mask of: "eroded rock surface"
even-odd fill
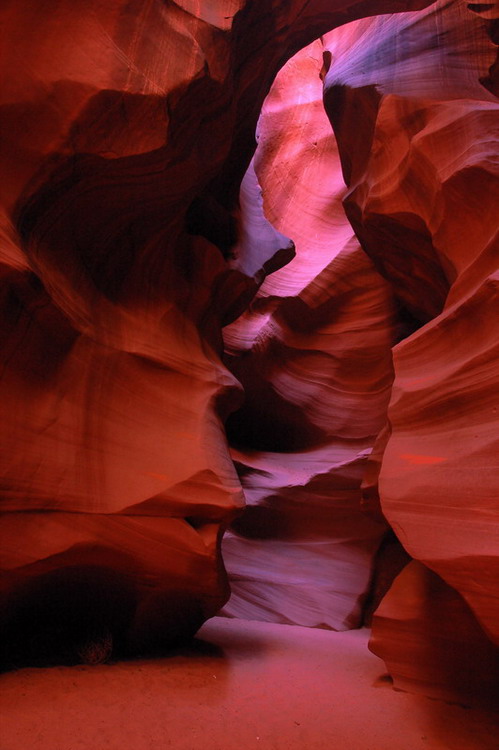
[[[369,647],[376,654],[384,659],[397,689],[413,692],[423,692],[431,697],[454,702],[487,704],[496,709],[499,696],[499,651],[486,636],[469,607],[457,591],[448,585],[435,573],[418,561],[412,561],[400,573],[375,613],[373,620],[373,633]]]
[[[378,456],[380,509],[411,556],[435,572],[445,585],[462,596],[486,635],[498,644],[499,607],[499,518],[497,504],[499,438],[498,405],[498,339],[495,323],[499,316],[498,273],[499,247],[498,236],[499,174],[497,160],[499,108],[494,92],[496,46],[492,43],[491,22],[495,9],[441,1],[425,11],[364,20],[326,36],[325,44],[331,61],[325,82],[325,103],[338,139],[343,169],[348,188],[344,206],[362,245],[392,289],[417,331],[394,347],[394,385],[388,412],[390,431],[383,457]],[[422,625],[408,620],[397,636],[375,623],[374,637],[377,653],[392,649],[390,660],[396,679],[402,679],[391,638],[399,637],[400,657],[424,636]],[[426,657],[406,680],[416,689],[429,690],[436,678]],[[421,585],[414,592],[429,624],[433,589]],[[375,466],[366,482],[366,505],[376,506]],[[396,615],[395,592],[382,607],[383,619]],[[427,631],[428,646],[437,637],[443,649],[453,648],[445,635]],[[352,128],[355,117],[363,123],[367,145]]]
[[[264,105],[257,130],[259,145],[253,162],[262,188],[266,215],[278,229],[295,240],[296,256],[290,263],[266,279],[247,313],[225,329],[226,362],[246,390],[244,406],[227,421],[227,432],[248,505],[224,537],[223,554],[230,574],[232,595],[224,611],[231,616],[339,629],[359,626],[362,620],[362,604],[369,588],[374,555],[386,528],[382,517],[371,519],[361,510],[360,485],[374,439],[384,423],[392,379],[391,348],[397,336],[396,311],[390,289],[359,246],[341,204],[345,190],[335,140],[322,103],[322,46],[319,40],[295,55],[279,74]]]
[[[388,0],[372,4],[318,0],[281,3],[231,1],[216,3],[143,1],[100,3],[63,0],[50,9],[34,0],[2,3],[3,51],[1,191],[2,359],[1,393],[2,557],[3,634],[9,658],[33,657],[59,649],[70,658],[105,659],[116,641],[132,652],[191,633],[226,600],[228,591],[218,549],[221,531],[244,503],[240,485],[228,452],[222,421],[240,387],[221,361],[221,328],[241,314],[265,276],[293,256],[292,241],[275,233],[258,207],[244,197],[259,192],[256,182],[245,181],[240,211],[236,207],[240,184],[254,151],[254,131],[262,101],[279,66],[298,49],[338,23],[392,7]],[[100,602],[101,619],[88,615],[90,601]]]
[[[363,601],[377,596],[405,560],[403,552],[370,587],[377,550],[390,525],[414,562],[402,571],[374,617],[373,647],[387,662],[397,684],[443,697],[492,682],[477,668],[471,687],[445,651],[467,643],[478,650],[477,665],[495,662],[499,638],[497,446],[498,189],[497,13],[494,7],[442,0],[427,10],[351,21],[362,16],[415,9],[425,2],[324,0],[192,2],[59,2],[50,13],[35,0],[2,3],[5,78],[0,106],[3,151],[0,193],[1,355],[1,633],[7,664],[56,658],[90,663],[171,643],[191,634],[228,599],[228,585],[219,551],[222,531],[234,592],[226,611],[231,615],[334,628],[361,624]],[[322,35],[282,70],[258,125],[259,149],[253,159],[255,127],[265,95],[283,62]],[[448,615],[455,627],[440,628]]]

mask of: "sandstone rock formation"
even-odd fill
[[[263,107],[257,131],[258,146],[253,163],[262,189],[266,215],[279,230],[293,238],[296,245],[296,258],[266,279],[247,312],[224,330],[227,364],[245,389],[245,405],[227,421],[227,430],[248,506],[223,539],[223,554],[231,579],[232,597],[224,612],[232,616],[338,629],[357,627],[362,621],[362,604],[369,588],[373,557],[386,529],[383,519],[370,519],[361,510],[360,482],[376,435],[384,423],[392,379],[391,349],[396,337],[396,313],[391,291],[357,243],[341,203],[345,189],[335,140],[322,104],[322,44],[318,40],[300,52],[281,70]]]
[[[261,113],[255,162],[268,218],[296,242],[297,258],[265,281],[248,313],[226,329],[227,362],[246,390],[246,405],[228,420],[228,433],[249,506],[224,539],[224,552],[232,578],[232,598],[224,611],[233,615],[340,628],[359,622],[359,604],[366,595],[369,575],[359,576],[362,556],[368,571],[383,533],[382,525],[368,537],[341,535],[348,517],[354,524],[360,505],[373,521],[388,521],[405,548],[389,545],[376,559],[369,612],[410,555],[421,561],[402,572],[374,618],[373,650],[385,659],[397,686],[451,699],[499,688],[497,649],[498,595],[497,463],[499,431],[497,415],[498,358],[496,330],[485,322],[498,319],[497,273],[499,188],[497,162],[498,126],[494,26],[480,18],[495,16],[491,9],[441,1],[425,11],[362,20],[333,31],[294,57],[279,75]],[[370,314],[355,303],[372,284],[352,261],[352,239],[338,206],[341,199],[361,246],[385,281],[386,342],[404,339],[393,348],[395,378],[386,426],[382,409],[376,413],[374,360],[382,369],[383,355],[368,356]],[[345,405],[341,366],[349,373],[348,385],[355,388],[357,413],[371,409],[372,425],[384,426],[375,442],[373,433],[364,436],[373,453],[349,485],[337,467],[326,464],[347,447],[354,453],[355,420]],[[324,104],[338,141],[344,184],[340,179],[335,143],[321,120],[320,57],[324,57]],[[363,343],[342,327],[340,311],[364,321]],[[360,373],[359,364],[348,367],[351,357],[363,357],[364,393],[350,373]],[[335,267],[349,286],[350,302],[342,306],[343,296]],[[349,487],[351,503],[334,505],[338,498]],[[353,349],[342,350],[340,329]],[[334,356],[341,367],[331,367],[325,355]],[[349,414],[347,423],[338,422],[339,414]],[[358,489],[362,477],[363,500],[359,503]],[[324,333],[334,336],[329,350]],[[305,460],[313,475],[302,472]],[[354,562],[354,576],[345,561]]]
[[[430,697],[466,705],[488,705],[496,710],[499,697],[499,649],[493,644],[460,594],[426,566],[417,561],[412,561],[402,571],[374,614],[370,649],[384,660],[397,689],[412,692],[421,692]]]
[[[357,626],[410,556],[373,618],[373,649],[384,658],[398,686],[445,698],[494,685],[499,627],[497,488],[497,335],[493,323],[498,317],[498,14],[494,6],[443,0],[420,12],[425,0],[291,0],[281,3],[264,0],[59,2],[49,11],[34,0],[2,3],[5,83],[0,104],[3,179],[0,191],[1,355],[1,633],[7,663],[54,658],[93,662],[170,644],[191,634],[226,602],[230,591],[220,554],[221,538],[233,588],[227,615],[340,629]],[[277,77],[254,134],[263,101],[278,70],[298,51]]]
[[[142,1],[81,4],[63,0],[50,8],[32,0],[2,3],[3,50],[1,231],[2,315],[2,565],[3,639],[11,660],[59,651],[96,661],[117,643],[131,652],[192,632],[227,599],[227,587],[218,549],[222,530],[244,501],[228,451],[222,422],[240,387],[221,362],[221,328],[241,314],[265,275],[292,257],[292,242],[277,235],[249,196],[257,194],[257,184],[246,178],[240,210],[236,210],[239,187],[254,149],[254,130],[262,101],[278,68],[291,54],[337,24],[370,13],[416,6],[425,3],[376,2],[234,2],[209,3]]]
[[[325,105],[336,132],[348,192],[343,203],[359,240],[418,329],[394,348],[394,385],[388,412],[390,432],[380,466],[379,491],[382,512],[408,552],[423,564],[417,574],[431,586],[415,586],[410,572],[403,572],[374,621],[373,647],[378,654],[394,653],[384,624],[388,616],[397,619],[397,601],[413,596],[425,618],[397,630],[398,652],[411,666],[403,670],[393,667],[395,679],[428,691],[436,678],[429,666],[432,658],[418,658],[412,644],[425,634],[430,652],[440,636],[440,646],[464,662],[481,649],[479,636],[463,644],[457,650],[429,624],[437,618],[453,617],[455,632],[474,615],[486,635],[497,644],[499,616],[499,528],[497,508],[499,425],[497,414],[498,340],[493,320],[498,320],[498,234],[499,172],[497,165],[499,109],[494,90],[496,50],[490,39],[491,26],[464,4],[443,1],[420,13],[360,21],[326,36],[325,45],[332,61],[325,81]],[[365,141],[352,133],[352,117],[363,117]],[[449,691],[458,680],[452,668],[440,688]],[[479,626],[468,626],[469,634],[479,632]],[[497,661],[493,678],[499,682]],[[461,603],[462,596],[473,614]]]

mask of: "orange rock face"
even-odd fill
[[[366,253],[370,256],[418,330],[393,348],[394,382],[388,414],[391,429],[380,465],[379,494],[382,512],[409,553],[435,572],[435,586],[415,586],[408,594],[421,610],[415,619],[408,615],[403,590],[414,582],[404,572],[374,620],[373,649],[386,656],[399,683],[430,691],[436,680],[430,657],[421,658],[410,650],[417,641],[432,652],[435,638],[449,650],[448,636],[421,625],[443,615],[448,602],[449,617],[476,618],[486,635],[497,644],[499,636],[497,457],[499,453],[499,425],[497,413],[498,339],[493,320],[498,320],[498,232],[499,176],[497,165],[499,114],[497,100],[493,93],[495,48],[490,38],[494,27],[460,3],[440,3],[426,11],[357,22],[325,37],[331,61],[325,84],[325,104],[337,135],[348,192],[344,200],[347,213]],[[441,682],[441,691],[458,689],[463,672],[453,668]],[[356,113],[364,124],[365,143],[351,130]],[[386,629],[387,618],[397,619],[397,601],[404,627]],[[373,497],[373,482],[367,481],[367,505]],[[462,604],[450,604],[463,598],[474,615]],[[390,637],[399,639],[398,653]],[[396,659],[407,662],[404,670]]]
[[[262,2],[176,3],[148,2],[75,3],[65,0],[50,12],[32,0],[2,3],[4,85],[0,113],[2,131],[1,250],[2,297],[1,458],[3,639],[10,661],[61,652],[68,658],[101,659],[115,647],[132,652],[191,633],[222,605],[229,593],[218,549],[222,530],[243,505],[243,494],[227,448],[223,419],[241,388],[221,361],[221,329],[244,310],[265,276],[293,257],[293,242],[277,233],[264,217],[255,180],[245,179],[239,211],[233,210],[254,146],[254,130],[262,101],[278,68],[292,53],[341,21],[390,9],[390,0],[373,5],[299,0],[274,7]]]
[[[385,659],[397,685],[441,697],[493,688],[499,639],[498,408],[498,139],[497,12],[490,6],[440,0],[425,11],[419,1],[248,0],[84,3],[63,0],[49,13],[34,0],[9,1],[2,4],[4,72],[0,106],[2,183],[0,187],[0,381],[1,636],[7,664],[64,658],[95,663],[117,654],[165,646],[191,634],[226,603],[230,592],[220,547],[233,585],[227,615],[340,629],[357,626],[398,574],[373,618],[373,649]],[[453,656],[463,651],[464,671]]]

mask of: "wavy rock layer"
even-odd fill
[[[488,637],[499,644],[499,516],[497,506],[497,465],[499,424],[497,411],[498,341],[494,323],[499,314],[498,235],[499,175],[497,156],[499,105],[493,93],[496,49],[491,40],[493,25],[462,3],[440,2],[426,11],[361,21],[325,36],[331,62],[325,83],[325,103],[338,139],[347,189],[345,208],[363,247],[386,280],[418,330],[395,347],[393,392],[388,412],[391,430],[381,462],[379,489],[381,510],[409,553],[441,577],[440,590],[460,593]],[[374,643],[378,654],[389,653],[396,680],[402,679],[402,668],[389,642],[397,629],[400,652],[412,653],[412,644],[423,638],[421,626],[409,618],[400,632],[393,624],[389,630],[375,618]],[[416,690],[435,681],[434,673],[403,674]],[[389,617],[398,618],[395,590],[380,611],[384,624]],[[431,612],[432,587],[417,588],[421,608]],[[366,479],[367,501],[376,505],[374,465],[372,477]],[[438,637],[443,648],[449,648],[448,635],[427,632],[428,643]],[[363,139],[353,131],[354,116],[363,116]],[[449,616],[462,617],[450,604]],[[424,614],[428,623],[434,615]]]
[[[463,598],[436,574],[418,561],[411,561],[397,578],[375,613],[373,620],[373,633],[369,646],[372,651],[384,659],[397,689],[415,692],[415,685],[427,695],[443,700],[482,704],[486,703],[496,710],[499,697],[499,651],[487,637]]]
[[[242,505],[241,489],[228,452],[221,420],[239,386],[221,362],[221,327],[239,316],[265,276],[293,257],[293,243],[276,233],[262,215],[256,181],[246,178],[240,213],[231,212],[254,148],[254,129],[264,96],[277,69],[292,53],[338,23],[363,15],[366,3],[297,0],[287,3],[229,1],[212,3],[113,0],[109,3],[61,1],[50,11],[34,0],[1,3],[5,83],[0,104],[2,128],[1,243],[2,308],[1,449],[3,639],[11,658],[32,657],[56,650],[90,660],[104,658],[116,643],[131,651],[193,632],[228,596],[218,549],[221,531]],[[392,3],[382,1],[365,12],[388,11]]]
[[[253,162],[262,188],[266,215],[277,228],[294,239],[297,254],[289,264],[266,279],[247,313],[224,331],[227,364],[245,388],[245,403],[227,422],[227,431],[248,506],[223,539],[223,553],[231,580],[232,596],[224,612],[232,616],[338,629],[359,626],[372,572],[373,558],[386,527],[382,519],[371,519],[360,508],[360,483],[376,434],[384,423],[392,378],[391,350],[396,334],[396,316],[391,291],[357,243],[341,204],[344,190],[336,144],[322,104],[322,46],[319,40],[295,55],[279,74],[264,105],[257,130],[259,145]]]

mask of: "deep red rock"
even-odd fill
[[[229,592],[219,547],[226,526],[224,554],[234,586],[229,615],[336,628],[356,627],[410,557],[374,615],[372,648],[385,659],[397,686],[448,699],[494,693],[499,633],[497,473],[498,293],[498,19],[495,7],[442,0],[416,14],[424,2],[293,0],[284,3],[252,2],[58,2],[51,11],[33,0],[9,1],[2,5],[4,83],[1,96],[0,277],[1,531],[0,634],[8,664],[59,659],[97,663],[112,655],[163,647],[191,634],[226,602]],[[276,73],[290,56],[310,43],[283,69],[267,99],[254,137],[261,106]],[[390,526],[406,552],[385,540]],[[354,19],[397,10],[409,13]]]
[[[488,75],[496,54],[488,24],[473,9],[459,3],[438,3],[425,11],[356,22],[327,36],[325,43],[332,60],[325,82],[325,102],[338,138],[344,174],[349,186],[344,205],[364,249],[390,284],[415,331],[393,349],[395,378],[388,413],[390,433],[382,459],[378,462],[380,509],[409,554],[439,575],[437,588],[415,585],[412,590],[413,604],[422,610],[422,621],[411,620],[401,593],[408,574],[403,573],[375,618],[374,635],[376,653],[385,654],[396,683],[427,691],[439,681],[432,660],[440,647],[443,653],[455,647],[449,630],[438,631],[437,618],[451,617],[464,642],[468,619],[466,607],[451,603],[463,597],[484,634],[497,644],[499,636],[497,465],[499,426],[497,415],[498,352],[495,325],[499,312],[499,298],[497,293],[499,176],[497,161],[499,110]],[[358,149],[350,134],[355,111],[363,117],[369,148]],[[376,504],[376,473],[374,465],[365,482],[366,504]],[[446,681],[446,691],[467,691],[462,669]],[[344,105],[340,113],[331,109],[339,96]]]
[[[496,708],[499,695],[499,651],[486,636],[464,599],[437,575],[419,562],[413,560],[399,575],[374,615],[370,649],[385,661],[397,689],[420,692],[435,698],[455,702],[487,704]]]
[[[292,53],[340,22],[393,8],[391,0],[373,4],[329,1],[190,3],[153,0],[109,3],[61,1],[51,9],[31,0],[2,3],[4,85],[0,105],[3,150],[1,194],[2,355],[1,399],[2,549],[4,628],[16,659],[50,652],[63,630],[67,634],[66,657],[109,653],[111,636],[132,652],[192,632],[228,598],[219,550],[221,532],[242,506],[243,494],[228,452],[222,421],[237,399],[239,384],[221,362],[221,329],[243,311],[265,276],[291,258],[292,242],[272,231],[259,206],[237,208],[240,183],[254,151],[254,130],[262,102],[277,70]],[[102,610],[104,623],[82,617],[89,600],[112,601],[115,591],[118,603]],[[259,188],[246,182],[242,188],[255,196]]]

